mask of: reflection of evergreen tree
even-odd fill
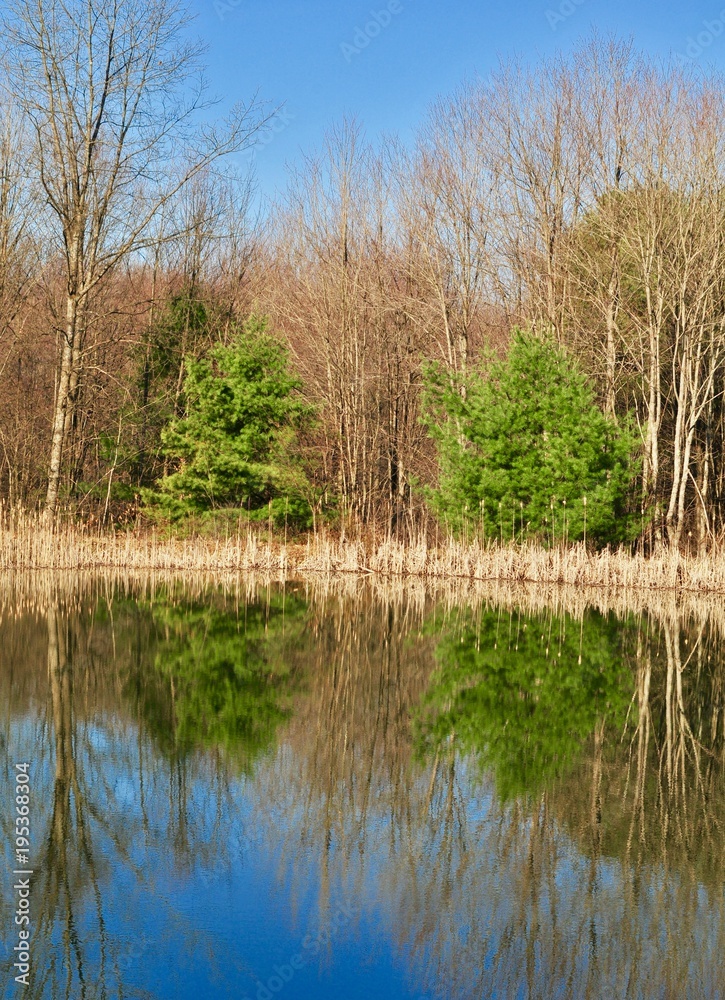
[[[467,610],[447,629],[437,647],[438,666],[419,711],[416,726],[418,745],[423,752],[435,751],[450,742],[463,753],[478,753],[483,763],[493,769],[499,793],[504,799],[523,793],[537,794],[548,782],[569,768],[602,717],[620,726],[624,719],[631,694],[631,673],[623,665],[623,656],[634,630],[614,617],[589,612],[581,623],[567,615],[526,617],[520,614],[502,616],[500,612],[485,613],[477,620]]]
[[[184,754],[196,748],[223,749],[228,756],[239,760],[245,768],[272,746],[278,726],[291,716],[290,696],[299,684],[299,676],[290,663],[289,654],[298,646],[306,615],[306,604],[297,597],[274,594],[264,603],[235,607],[220,603],[180,603],[155,599],[151,611],[157,635],[151,669],[140,670],[134,679],[139,708],[151,733],[167,754]]]

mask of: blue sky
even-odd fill
[[[285,162],[293,162],[302,150],[311,150],[320,144],[324,131],[346,114],[358,117],[371,139],[385,131],[409,138],[434,97],[452,91],[466,77],[486,77],[501,56],[521,55],[532,60],[560,49],[566,52],[593,29],[633,38],[638,47],[656,56],[688,52],[703,63],[725,68],[725,0],[679,4],[658,0],[533,0],[495,4],[485,0],[445,4],[435,0],[190,0],[190,10],[197,16],[192,30],[208,44],[208,74],[212,90],[222,99],[222,107],[250,97],[254,93],[285,109],[273,139],[255,154],[260,190],[269,196],[285,182]]]

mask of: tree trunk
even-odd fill
[[[46,518],[53,519],[57,513],[63,453],[66,436],[66,419],[70,397],[71,385],[73,374],[78,303],[77,298],[74,294],[68,294],[66,306],[66,327],[64,336],[59,378],[54,409],[51,448],[48,476],[48,484],[44,514]]]

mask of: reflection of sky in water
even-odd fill
[[[166,843],[174,812],[162,790],[167,763],[154,759],[152,746],[142,741],[146,771],[145,807],[137,759],[138,733],[130,730],[122,739],[115,726],[104,732],[97,723],[85,729],[79,771],[94,778],[88,783],[88,817],[100,887],[106,948],[106,975],[111,982],[117,969],[127,996],[198,998],[257,996],[260,982],[277,986],[275,968],[290,977],[281,994],[296,997],[322,997],[419,996],[406,987],[406,970],[394,953],[373,912],[358,912],[355,900],[341,896],[331,902],[332,917],[320,914],[316,890],[311,887],[292,914],[286,885],[279,881],[279,858],[259,837],[252,801],[244,793],[246,778],[233,782],[227,791],[223,822],[215,829],[200,805],[210,800],[205,780],[197,776],[189,786],[189,852],[185,858]],[[85,978],[94,979],[100,959],[98,912],[88,886],[78,894],[75,920],[86,965]],[[33,771],[34,861],[43,854],[36,833],[49,827],[54,764],[47,759]],[[9,738],[19,758],[37,759],[37,730],[30,721],[13,724]],[[36,962],[50,961],[47,942],[36,952]],[[53,943],[58,949],[64,929],[60,920],[54,928]],[[8,926],[10,901],[4,892],[2,912]],[[292,956],[303,956],[304,967],[292,969]],[[15,995],[15,983],[7,983],[5,996]],[[5,838],[5,870],[11,865]]]
[[[40,978],[57,968],[32,996],[64,996],[63,960],[75,971],[70,997],[202,998],[330,1000],[377,997],[419,1000],[527,997],[718,997],[725,972],[725,919],[721,886],[704,886],[685,854],[667,865],[616,849],[603,858],[577,830],[577,808],[589,809],[589,789],[566,786],[573,799],[556,802],[539,791],[524,803],[514,798],[503,807],[494,792],[497,778],[474,763],[443,752],[439,769],[396,753],[401,729],[377,730],[372,719],[387,695],[363,677],[344,725],[352,737],[340,739],[323,697],[301,696],[297,715],[280,723],[273,740],[257,739],[252,764],[242,763],[218,740],[205,751],[174,752],[159,690],[151,686],[142,730],[131,720],[138,707],[129,694],[79,699],[71,722],[76,774],[68,776],[67,810],[60,824],[53,708],[49,699],[36,717],[28,713],[4,723],[6,777],[17,759],[31,761],[35,931],[33,958]],[[223,684],[229,637],[224,631],[206,677]],[[0,898],[2,942],[9,946],[13,899],[6,880]],[[10,813],[2,815],[5,871],[12,869]],[[16,996],[4,950],[5,997]],[[74,682],[81,691],[87,677],[75,666]],[[348,769],[334,755],[344,752],[356,760]],[[65,830],[61,843],[51,842],[53,828]],[[267,704],[253,688],[252,706]],[[407,721],[410,705],[401,701],[400,716]],[[322,677],[329,664],[312,661]],[[323,738],[312,751],[317,725]],[[194,684],[185,708],[194,708]],[[376,646],[370,661],[382,659]]]
[[[331,844],[328,852],[314,835],[289,858],[284,853],[303,841],[302,813],[295,805],[295,759],[288,746],[261,763],[256,780],[241,778],[226,782],[222,805],[212,770],[201,759],[189,764],[186,807],[178,815],[171,795],[175,767],[155,756],[152,746],[130,727],[123,735],[115,722],[107,731],[98,722],[86,730],[79,761],[88,793],[87,810],[103,916],[105,977],[110,984],[119,976],[127,996],[170,998],[259,997],[334,998],[479,996],[489,977],[509,985],[498,990],[491,981],[486,996],[527,996],[519,977],[525,965],[526,936],[538,920],[531,960],[542,995],[569,997],[564,973],[582,983],[596,964],[600,978],[592,996],[639,995],[620,992],[628,947],[639,963],[634,984],[643,984],[659,950],[671,947],[678,897],[688,889],[656,865],[642,870],[635,910],[643,946],[639,952],[626,943],[629,874],[619,860],[585,858],[568,836],[555,829],[545,844],[552,864],[537,881],[536,905],[519,891],[526,867],[531,821],[505,815],[485,785],[470,785],[471,774],[462,766],[458,775],[465,798],[462,840],[452,848],[449,871],[434,855],[441,847],[441,836],[421,822],[410,845],[397,844],[394,826],[385,815],[371,815],[358,855]],[[694,888],[686,927],[697,955],[689,964],[691,977],[709,996],[702,973],[722,937],[722,911],[702,887]],[[88,981],[96,978],[101,958],[98,910],[90,881],[76,891],[75,920]],[[54,765],[47,754],[34,772],[34,860],[43,853],[36,835],[49,826]],[[19,758],[37,759],[37,727],[24,720],[12,726],[11,740]],[[271,813],[265,808],[266,785],[275,773],[284,775],[290,801],[279,802]],[[329,905],[320,902],[326,857],[329,880]],[[35,961],[51,961],[47,942],[38,944]],[[53,929],[53,946],[60,948],[64,921],[58,920]],[[8,893],[4,893],[3,916],[8,927]],[[466,983],[466,968],[476,968],[477,977]],[[508,850],[502,849],[502,829],[511,839]],[[520,941],[503,941],[518,927]]]
[[[130,806],[139,798],[139,792],[137,786],[126,776],[121,776],[115,781],[114,790],[114,796],[117,803],[122,806]]]
[[[101,753],[106,752],[110,747],[110,742],[107,734],[99,725],[89,725],[84,730],[84,735],[90,746],[95,750]]]

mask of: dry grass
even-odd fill
[[[220,591],[226,599],[242,606],[264,600],[269,586],[284,586],[316,606],[362,606],[386,611],[396,607],[398,616],[416,628],[429,619],[433,609],[447,617],[463,607],[478,611],[497,609],[519,614],[567,614],[580,621],[589,610],[625,617],[630,615],[645,616],[676,629],[686,621],[697,631],[708,628],[725,638],[725,602],[719,592],[638,587],[574,586],[555,583],[523,583],[505,579],[483,580],[454,577],[395,576],[372,573],[334,573],[295,570],[289,574],[253,569],[238,571],[161,569],[150,567],[130,570],[122,567],[96,566],[80,570],[76,568],[44,570],[33,569],[0,571],[0,620],[22,614],[44,614],[51,606],[68,612],[92,609],[100,597],[111,605],[118,599],[155,600],[162,593],[165,599],[184,601],[209,600],[209,595]]]
[[[300,545],[260,540],[253,533],[222,539],[166,537],[154,532],[94,532],[72,523],[53,528],[37,517],[14,512],[0,517],[0,572],[109,570],[130,573],[146,572],[214,574],[265,573],[277,579],[338,574],[369,575],[391,580],[443,581],[496,581],[508,583],[631,590],[725,593],[725,552],[689,556],[667,550],[646,558],[624,550],[588,552],[580,545],[550,550],[534,545],[497,547],[462,543],[451,539],[434,548],[422,541],[405,545],[389,540],[367,545],[359,540],[340,541],[321,534]]]

